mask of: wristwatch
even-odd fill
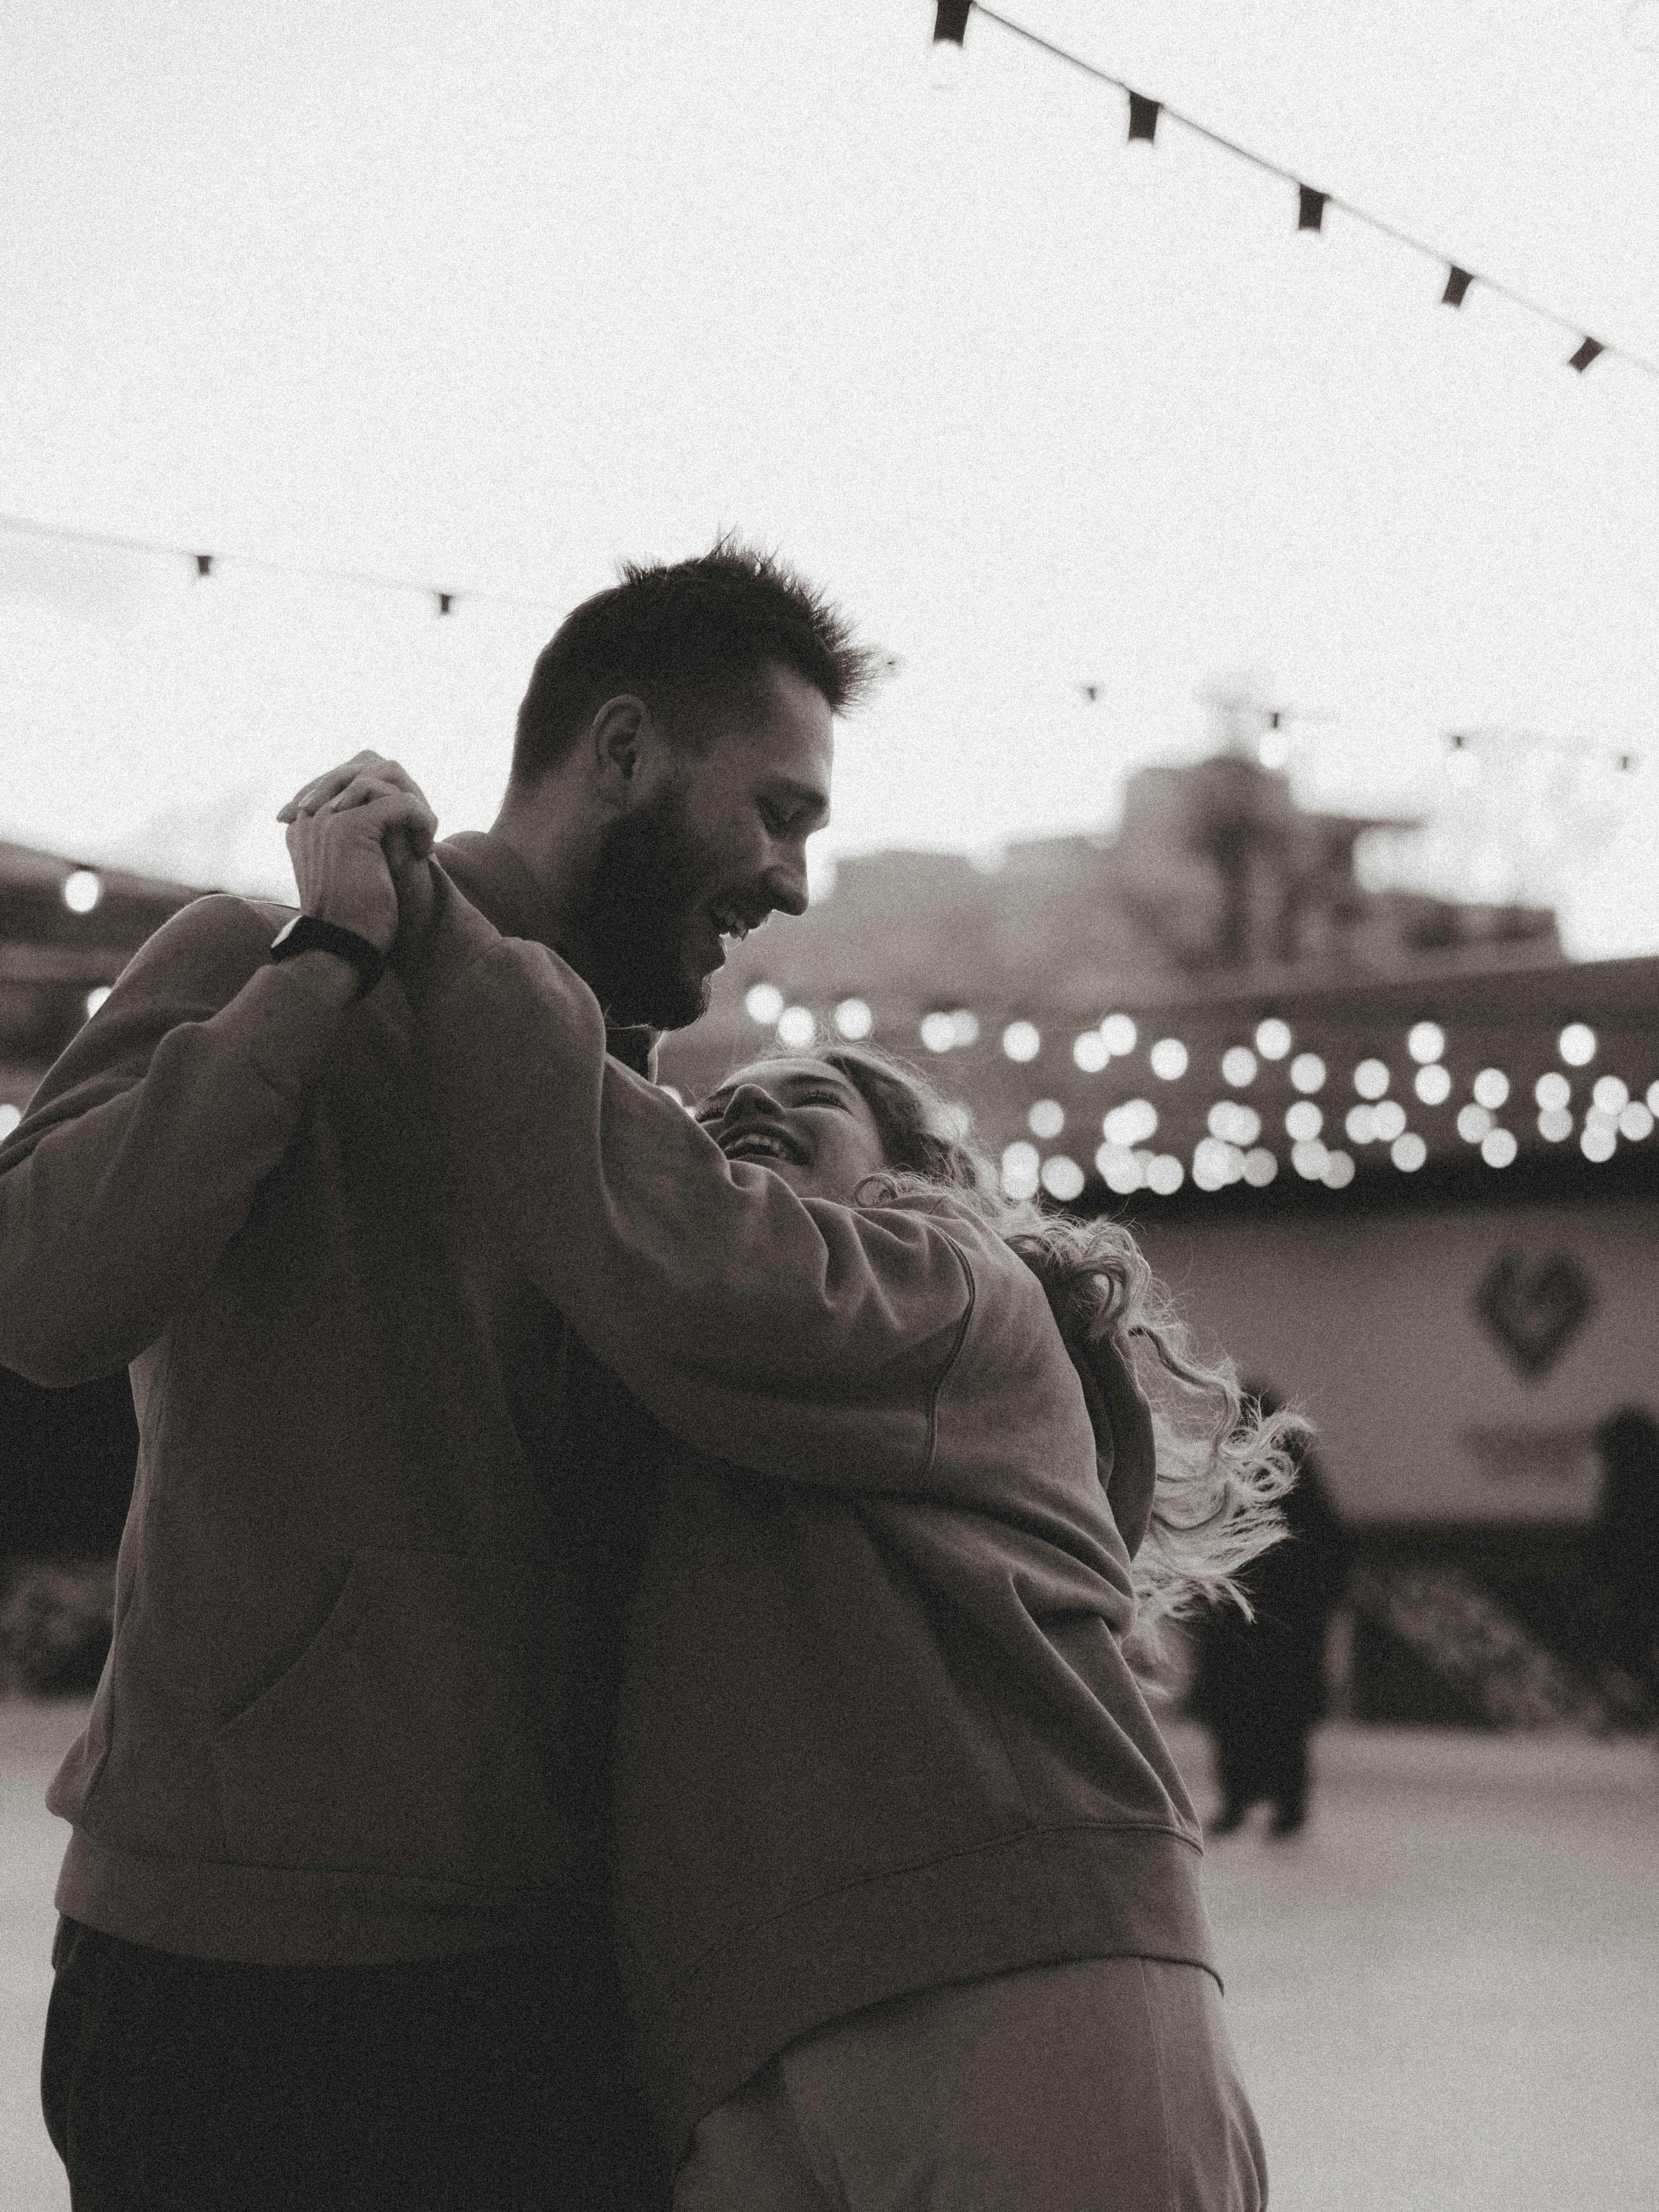
[[[360,981],[356,997],[361,1000],[374,988],[387,965],[387,955],[362,934],[302,912],[285,925],[274,939],[270,949],[271,960],[279,962],[313,950],[328,951],[349,960],[358,971]]]

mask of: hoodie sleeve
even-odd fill
[[[541,945],[499,938],[447,898],[416,1022],[416,1059],[433,1090],[458,1188],[509,1227],[522,1266],[600,1356],[669,1429],[697,1448],[765,1473],[862,1489],[926,1486],[953,1479],[933,1452],[937,1397],[961,1347],[974,1306],[975,1279],[959,1242],[927,1213],[896,1208],[866,1210],[801,1198],[766,1169],[733,1163],[666,1094],[608,1057],[599,1004],[571,968]]]
[[[184,908],[134,956],[106,1001],[49,1071],[20,1125],[0,1147],[0,1360],[37,1383],[70,1386],[125,1365],[160,1334],[172,1312],[197,1294],[246,1218],[260,1182],[282,1160],[347,1010],[314,990],[301,965],[267,963],[271,918],[246,901],[219,894]]]

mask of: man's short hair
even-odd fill
[[[587,599],[567,617],[539,656],[518,714],[512,781],[532,785],[570,750],[605,699],[629,691],[642,697],[672,742],[693,750],[710,735],[708,709],[740,701],[769,665],[787,665],[818,690],[834,713],[853,707],[868,692],[883,663],[881,655],[854,642],[848,621],[831,603],[776,557],[723,535],[707,553],[672,564],[623,563],[619,584]]]

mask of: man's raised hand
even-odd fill
[[[429,857],[438,823],[423,795],[399,764],[368,751],[304,787],[281,811],[302,910],[356,932],[385,952],[406,950],[409,939],[422,928],[431,904]]]

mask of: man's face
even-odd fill
[[[755,695],[702,751],[675,756],[672,772],[648,798],[610,825],[602,845],[585,918],[593,987],[612,1018],[673,1030],[695,1021],[707,1008],[711,975],[724,963],[723,935],[744,935],[775,910],[798,915],[807,908],[805,840],[827,820],[833,744],[831,713],[821,692],[792,670],[775,665],[754,686]]]

